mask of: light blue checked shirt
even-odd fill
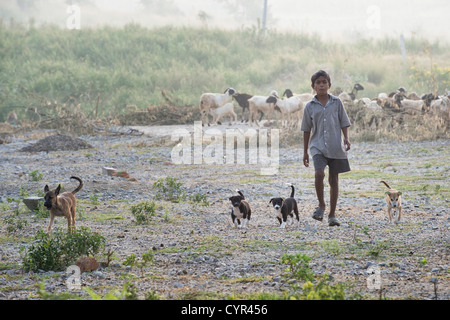
[[[330,159],[347,159],[347,155],[341,133],[342,128],[351,126],[348,116],[340,99],[330,94],[330,99],[324,107],[315,96],[305,107],[302,121],[301,130],[307,132],[312,132],[309,145],[309,152],[311,157],[317,154],[321,154]]]

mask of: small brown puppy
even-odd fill
[[[398,213],[397,222],[399,222],[401,218],[402,208],[401,198],[402,192],[395,190],[397,189],[393,189],[384,181],[379,181],[382,183],[389,189],[385,194],[386,194],[386,198],[385,198],[387,205],[387,210],[389,222],[392,222],[392,210],[394,210],[398,209]]]
[[[63,216],[67,218],[68,224],[68,230],[70,234],[75,228],[76,204],[77,201],[74,195],[81,190],[84,184],[80,178],[76,177],[71,177],[79,182],[79,186],[75,190],[71,192],[66,192],[59,194],[61,188],[60,184],[55,190],[51,191],[47,184],[44,188],[45,193],[44,200],[45,200],[44,205],[48,211],[50,209],[50,221],[47,230],[48,235],[51,231],[53,222],[55,216]]]

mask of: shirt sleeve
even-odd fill
[[[301,131],[308,132],[309,132],[312,130],[313,126],[312,120],[310,112],[310,101],[305,107],[304,109],[301,127]]]
[[[341,128],[350,127],[351,125],[351,123],[349,119],[345,109],[341,101],[339,100],[340,105],[339,108],[339,114],[340,126]]]

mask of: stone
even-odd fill
[[[95,258],[90,257],[86,257],[84,258],[80,258],[76,263],[76,265],[80,268],[80,272],[82,273],[87,272],[91,272],[96,270],[99,268],[99,264],[96,260]]]

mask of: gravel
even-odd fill
[[[220,298],[263,292],[280,294],[291,289],[296,280],[284,278],[286,266],[279,261],[284,254],[304,253],[312,258],[310,265],[315,275],[330,274],[333,283],[344,283],[349,297],[356,292],[366,298],[377,299],[380,292],[368,288],[367,281],[371,267],[379,268],[383,293],[389,299],[436,299],[446,300],[450,298],[449,249],[449,141],[406,142],[389,145],[382,143],[354,143],[349,156],[353,173],[340,179],[340,195],[337,214],[342,226],[332,227],[311,218],[316,204],[312,169],[303,168],[300,145],[280,148],[280,168],[276,175],[261,175],[260,165],[174,165],[170,158],[175,143],[169,138],[176,126],[140,128],[142,136],[123,134],[96,136],[82,136],[77,139],[92,147],[88,149],[24,152],[23,148],[39,144],[42,139],[56,136],[52,130],[35,131],[26,135],[8,137],[11,143],[0,146],[0,206],[0,230],[2,234],[0,252],[0,299],[41,299],[37,292],[39,283],[45,283],[45,291],[57,294],[67,292],[67,273],[53,271],[23,272],[20,247],[27,248],[38,230],[45,230],[48,219],[39,219],[22,204],[20,218],[28,221],[24,229],[13,235],[7,233],[4,219],[13,215],[14,204],[7,204],[7,198],[20,198],[22,192],[37,196],[47,183],[52,189],[61,183],[67,191],[75,188],[78,183],[69,179],[73,175],[81,177],[86,185],[77,195],[79,201],[77,226],[85,226],[107,238],[107,248],[114,251],[114,259],[109,266],[81,275],[82,288],[90,288],[102,297],[112,290],[121,290],[126,281],[133,283],[141,299],[149,292],[156,292],[161,299],[180,299],[197,296]],[[281,231],[268,203],[273,196],[289,196],[288,183],[294,183],[301,216],[299,226],[292,225]],[[378,182],[384,179],[394,187],[405,188],[403,221],[397,224],[388,223],[385,212],[384,187]],[[248,229],[236,229],[231,223],[229,197],[235,194],[236,189],[241,189],[252,207],[252,219]],[[155,199],[154,181],[168,177],[176,177],[183,185],[187,198],[177,203]],[[157,213],[149,225],[137,225],[129,206],[143,201],[157,201]],[[140,256],[149,251],[154,253],[154,262],[143,269],[126,267],[122,263],[131,253]],[[102,174],[102,167],[112,167],[129,173],[137,182]],[[206,196],[209,207],[187,200],[198,194]],[[44,175],[41,181],[33,181],[31,172],[36,170]],[[63,218],[56,218],[56,227],[64,230],[66,223]],[[75,293],[86,299],[91,298],[84,289]],[[95,195],[99,203],[92,203]],[[101,263],[106,258],[99,256]]]

